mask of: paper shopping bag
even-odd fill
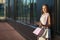
[[[40,28],[38,27],[32,32],[36,35],[40,35],[41,36],[44,31],[43,28]]]

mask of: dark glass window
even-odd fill
[[[36,8],[36,0],[7,0],[9,1],[6,0],[6,6],[7,14],[8,18],[12,18],[12,19],[20,21],[26,23],[30,24],[35,22],[36,20],[36,13],[37,15]]]
[[[57,17],[57,31],[60,35],[60,0],[57,0],[57,15],[56,13]]]
[[[4,15],[4,4],[0,4],[0,17],[3,17]]]
[[[10,18],[14,19],[14,0],[6,0],[6,11],[8,18]]]
[[[21,22],[28,23],[29,24],[34,22],[31,22],[30,20],[33,20],[34,21],[36,20],[36,0],[18,0],[17,5],[18,6],[18,17],[17,17],[17,20],[21,21]],[[32,10],[32,9],[34,9]],[[32,14],[32,15],[31,15]],[[32,17],[31,16],[32,16]],[[32,18],[33,18],[33,19]]]
[[[6,4],[5,2],[6,6],[6,15],[8,18],[8,0],[6,0]]]

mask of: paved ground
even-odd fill
[[[27,40],[21,35],[19,34],[21,33],[19,33],[11,26],[6,22],[0,22],[0,40]],[[55,36],[53,39],[54,40],[60,40],[60,36],[56,35]]]
[[[55,35],[54,38],[54,40],[60,40],[60,35]]]
[[[21,36],[16,30],[7,23],[5,22],[0,22],[0,40],[27,40]]]

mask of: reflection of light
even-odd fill
[[[36,0],[34,0],[34,3],[36,3]]]
[[[36,3],[36,0],[31,0],[31,4],[32,2],[35,3]]]
[[[23,0],[23,2],[24,6],[26,1],[27,1],[27,6],[28,4],[29,6],[30,2],[31,1],[32,4],[32,2],[33,0],[27,0]],[[33,3],[36,3],[36,0],[34,0],[35,1]]]
[[[30,2],[30,0],[27,0],[27,6]]]
[[[30,4],[29,7],[30,9]]]

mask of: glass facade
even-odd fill
[[[4,5],[5,1],[3,4],[3,0],[0,0],[0,17],[3,17],[4,15]]]
[[[13,20],[25,23],[30,24],[34,24],[34,21],[35,23],[38,19],[39,20],[41,13],[40,9],[41,11],[41,7],[44,3],[47,4],[48,4],[51,9],[51,11],[54,11],[51,13],[52,15],[53,27],[55,31],[60,32],[60,28],[59,25],[60,27],[59,23],[60,25],[59,18],[59,13],[60,13],[59,9],[60,11],[59,6],[60,8],[59,3],[60,1],[58,0],[59,1],[53,0],[46,0],[48,1],[42,0],[44,1],[40,0],[6,0],[6,9],[7,17],[13,19]],[[1,5],[0,10],[3,11],[3,5]],[[2,15],[1,12],[0,14]],[[57,20],[58,18],[58,22]],[[56,8],[56,6],[57,6],[57,7]],[[57,9],[58,10],[56,10],[56,9]],[[57,14],[56,12],[57,11]]]
[[[23,22],[29,24],[35,24],[33,23],[40,19],[41,11],[40,12],[41,8],[41,7],[44,3],[49,5],[49,8],[50,6],[54,7],[55,3],[54,5],[54,0],[53,1],[51,0],[46,0],[48,1],[42,0],[44,1],[40,0],[6,0],[6,3],[7,7],[6,5],[7,14],[8,18],[14,19],[14,20]],[[54,17],[55,14],[53,12],[52,16]],[[49,1],[49,4],[48,3]],[[53,9],[54,9],[54,8],[53,7]]]
[[[0,17],[3,17],[4,15],[4,4],[0,4]]]
[[[57,34],[58,32],[60,35],[60,0],[57,0],[57,28],[56,26],[57,30]]]
[[[8,18],[14,19],[14,0],[6,0],[6,14]]]
[[[5,8],[6,10],[5,5],[5,0],[3,1],[4,0],[0,0],[0,20],[5,20],[6,18],[6,13]]]
[[[52,7],[54,11],[55,9],[54,4],[55,6],[54,1],[55,0],[51,1],[53,0],[46,0],[48,1],[42,0],[44,1],[40,0],[6,0],[6,4],[7,16],[9,18],[11,18],[17,21],[17,20],[22,22],[30,24],[34,24],[34,22],[40,19],[41,11],[40,12],[41,8],[41,7],[44,3],[49,5],[49,7]],[[52,15],[54,18],[54,15],[57,15],[53,13]],[[49,4],[48,3],[49,1]]]
[[[29,20],[33,20],[30,18],[32,16],[34,22],[36,18],[35,19],[36,15],[36,0],[19,0],[17,1],[18,13],[17,11],[18,16],[16,17],[17,19],[15,20],[18,20],[22,22],[30,24],[30,23],[34,23]]]
[[[17,21],[19,21],[30,24],[34,22],[32,21],[36,21],[36,13],[37,15],[36,8],[36,0],[6,0],[6,6],[7,4],[6,8],[7,12],[7,17],[13,19]]]

